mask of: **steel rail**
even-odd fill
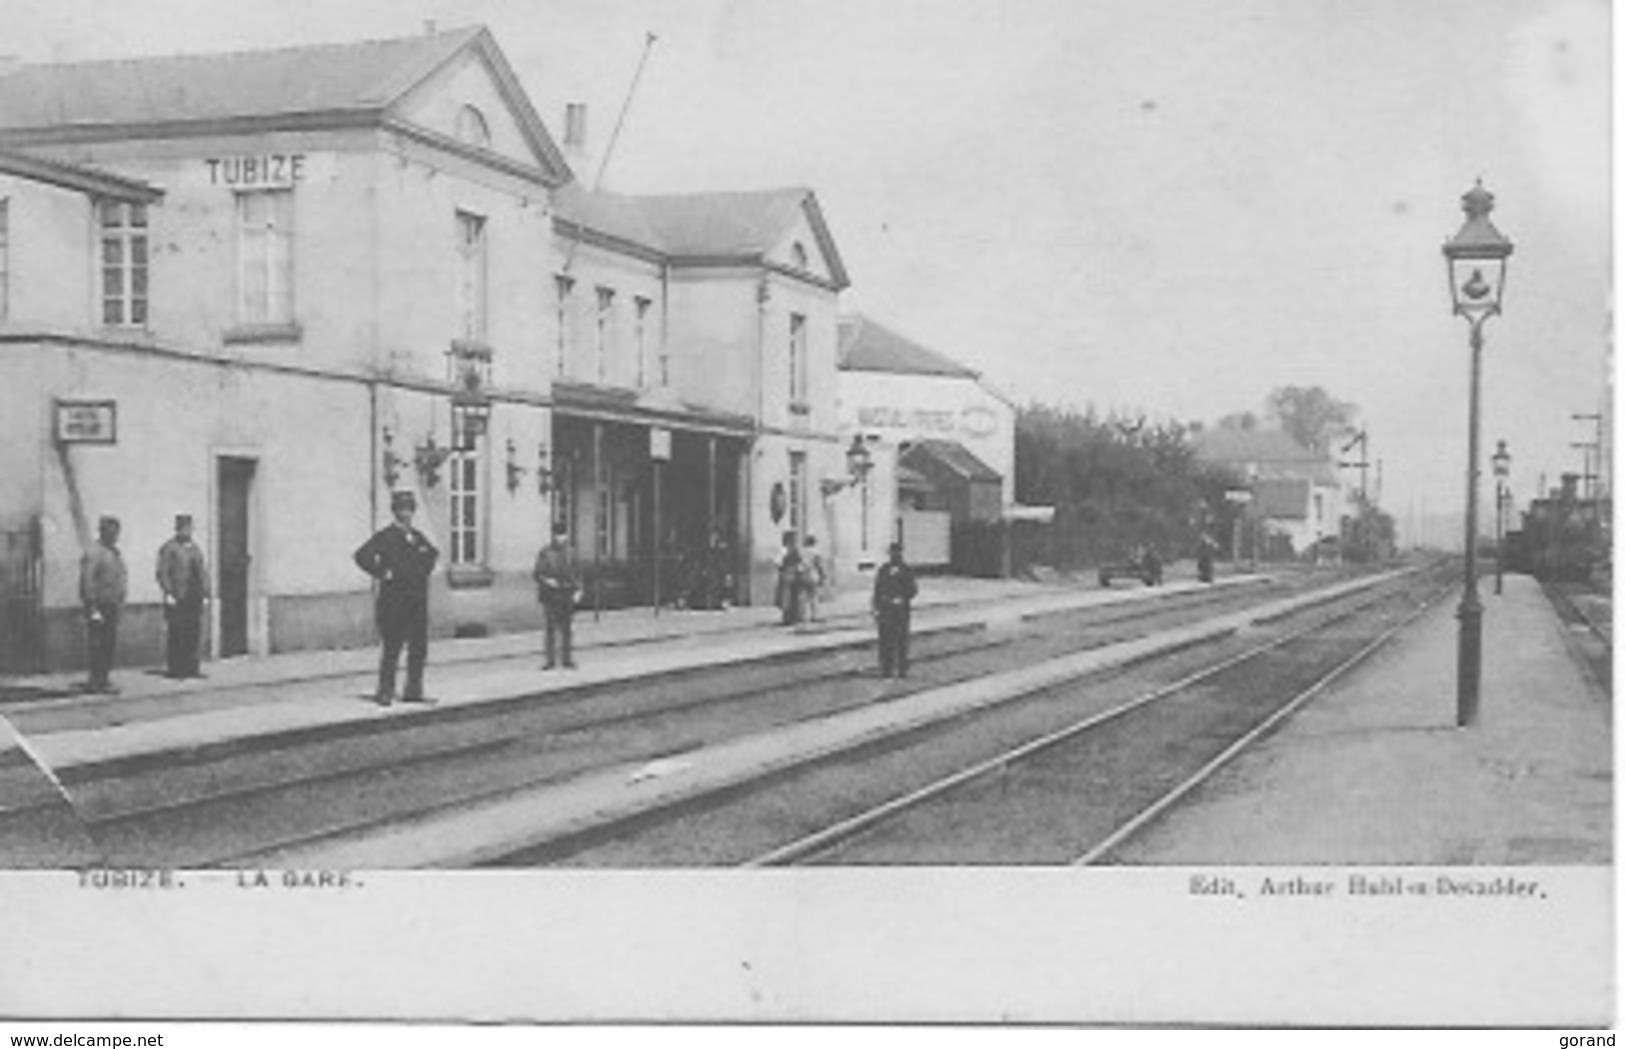
[[[862,832],[974,780],[1002,770],[1008,766],[1175,693],[1183,691],[1233,667],[1324,629],[1394,596],[1397,591],[1385,590],[1326,620],[1319,621],[1226,658],[1213,665],[1099,713],[1046,734],[872,808],[744,862],[741,867],[754,868],[792,864],[826,852]],[[1058,687],[1050,683],[1044,690]]]
[[[1291,699],[1262,722],[1246,733],[1184,781],[1072,862],[1073,867],[1093,864],[1160,817],[1203,782],[1315,697],[1387,645],[1413,622],[1455,589],[1452,585],[1442,588],[1431,595],[1401,620],[1386,630]]]
[[[1612,650],[1611,629],[1601,626],[1583,607],[1565,587],[1556,583],[1543,583],[1543,588],[1554,605],[1558,605],[1560,614],[1565,611],[1580,622],[1596,637]]]
[[[679,702],[611,714],[562,725],[527,729],[490,738],[436,746],[383,760],[340,767],[262,783],[238,784],[167,801],[150,802],[93,818],[104,827],[115,823],[176,813],[211,805],[271,796],[286,790],[357,781],[373,776],[522,747],[527,741],[553,735],[620,727],[653,716],[691,714],[704,709],[745,702],[779,691],[783,686],[740,686]],[[407,813],[386,813],[256,843],[249,849],[221,853],[198,863],[205,868],[238,863],[260,855],[383,827],[531,789],[559,778],[557,771],[516,775],[512,780],[454,793],[427,807]],[[1040,623],[1103,615],[1089,629],[1104,630],[1142,619],[1236,600],[1240,595],[1230,591],[1192,591],[1190,601],[1168,606],[1160,598],[1151,609],[1132,608],[1119,615],[1110,614],[1116,606],[1084,607],[1022,614],[1021,622]],[[916,654],[911,661],[918,666],[943,662],[969,654],[992,652],[1015,643],[1013,638],[989,635],[984,622],[935,631],[927,639],[962,633],[969,635],[961,646]],[[868,669],[834,665],[795,679],[795,686],[867,677]],[[866,698],[825,713],[835,713],[867,706],[873,699]],[[399,731],[421,731],[432,723],[403,726]],[[584,694],[573,701],[590,702],[600,697]],[[1173,594],[1168,600],[1178,601],[1186,594]],[[839,654],[857,654],[855,648]],[[570,702],[568,694],[556,699]]]

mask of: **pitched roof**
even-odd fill
[[[838,322],[839,336],[839,369],[845,371],[861,371],[948,376],[976,379],[979,373],[915,342],[861,315],[843,316]]]
[[[0,78],[0,140],[40,143],[184,133],[188,129],[270,125],[274,127],[342,126],[382,121],[397,103],[460,54],[472,48],[488,63],[502,95],[515,111],[521,129],[548,176],[561,183],[570,177],[568,166],[488,30],[477,26],[401,38],[210,54],[120,59],[45,65],[21,65]]]
[[[806,216],[829,264],[832,278],[839,288],[850,283],[812,190],[801,187],[672,195],[627,195],[589,189],[575,182],[559,191],[555,200],[555,214],[565,225],[578,225],[621,240],[653,249],[678,261],[693,260],[759,258],[778,246],[798,217]]]
[[[20,66],[0,80],[0,127],[7,130],[196,121],[379,109],[387,106],[486,31],[475,27],[404,38],[250,51]]]
[[[1240,430],[1210,428],[1192,435],[1192,447],[1198,459],[1205,462],[1242,468],[1253,467],[1262,477],[1303,477],[1323,485],[1336,485],[1338,481],[1328,456],[1302,445],[1282,430]]]
[[[923,439],[911,443],[901,460],[902,464],[912,467],[923,457],[933,460],[964,480],[1002,482],[1002,476],[981,460],[972,452],[957,442],[939,439]]]
[[[95,196],[136,203],[150,203],[163,197],[163,190],[141,181],[82,165],[36,157],[14,151],[0,149],[0,174],[7,174]]]

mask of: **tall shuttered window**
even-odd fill
[[[606,383],[609,376],[611,355],[613,351],[614,329],[614,309],[615,293],[613,289],[599,286],[596,290],[597,304],[595,335],[596,369],[596,381],[600,384]]]
[[[649,332],[649,323],[652,301],[646,297],[638,296],[635,300],[636,383],[640,389],[648,385],[647,360]]]
[[[789,340],[789,398],[792,408],[804,407],[808,402],[808,353],[806,316],[791,313]]]
[[[573,278],[562,274],[555,276],[557,352],[556,374],[560,376],[566,375],[570,349],[572,342],[571,320],[572,310],[572,295],[575,283]]]
[[[450,563],[454,566],[481,566],[484,560],[482,484],[483,450],[486,442],[484,432],[470,429],[465,410],[458,407],[453,414],[454,436],[454,451],[450,459]]]
[[[791,451],[790,456],[789,511],[789,529],[799,537],[805,535],[806,521],[807,489],[806,453],[799,451]]]
[[[240,192],[236,199],[238,222],[238,321],[244,325],[286,325],[294,323],[294,195],[292,189]]]
[[[101,281],[102,323],[109,326],[140,327],[146,325],[148,310],[148,214],[145,204],[103,201],[98,205]]]
[[[458,262],[457,305],[459,338],[477,342],[486,342],[488,329],[487,250],[486,219],[481,216],[459,211],[456,215]]]

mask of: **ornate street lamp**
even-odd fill
[[[873,466],[873,458],[861,435],[854,435],[851,445],[845,453],[848,472],[854,484],[860,484],[866,478]]]
[[[873,456],[866,444],[862,434],[855,434],[845,453],[847,472],[846,478],[824,478],[821,482],[821,488],[824,495],[830,497],[849,487],[861,485],[873,468]]]
[[[1509,493],[1506,486],[1511,458],[1504,439],[1499,439],[1496,453],[1491,458],[1496,484],[1497,571],[1495,593],[1500,596],[1503,591],[1504,564],[1506,555],[1504,529],[1506,506],[1509,500]]]
[[[1497,230],[1489,218],[1495,199],[1480,181],[1461,198],[1466,219],[1459,232],[1441,247],[1447,262],[1454,313],[1469,320],[1471,361],[1465,540],[1464,590],[1457,614],[1459,619],[1457,725],[1465,728],[1476,720],[1479,698],[1482,655],[1482,605],[1477,591],[1476,564],[1477,497],[1480,378],[1483,322],[1500,312],[1508,258],[1514,245]]]

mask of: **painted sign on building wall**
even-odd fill
[[[936,436],[950,439],[961,438],[979,438],[991,436],[997,428],[999,420],[991,410],[983,406],[971,406],[959,410],[918,408],[908,409],[892,405],[868,405],[857,408],[857,421],[860,429],[905,431],[917,437]]]
[[[61,444],[89,443],[94,444],[117,444],[117,422],[116,401],[109,399],[57,399],[54,403],[54,422],[53,429],[56,441]]]
[[[203,161],[209,174],[211,184],[241,189],[290,187],[304,180],[306,158],[305,154],[265,154],[255,155],[208,158]]]

